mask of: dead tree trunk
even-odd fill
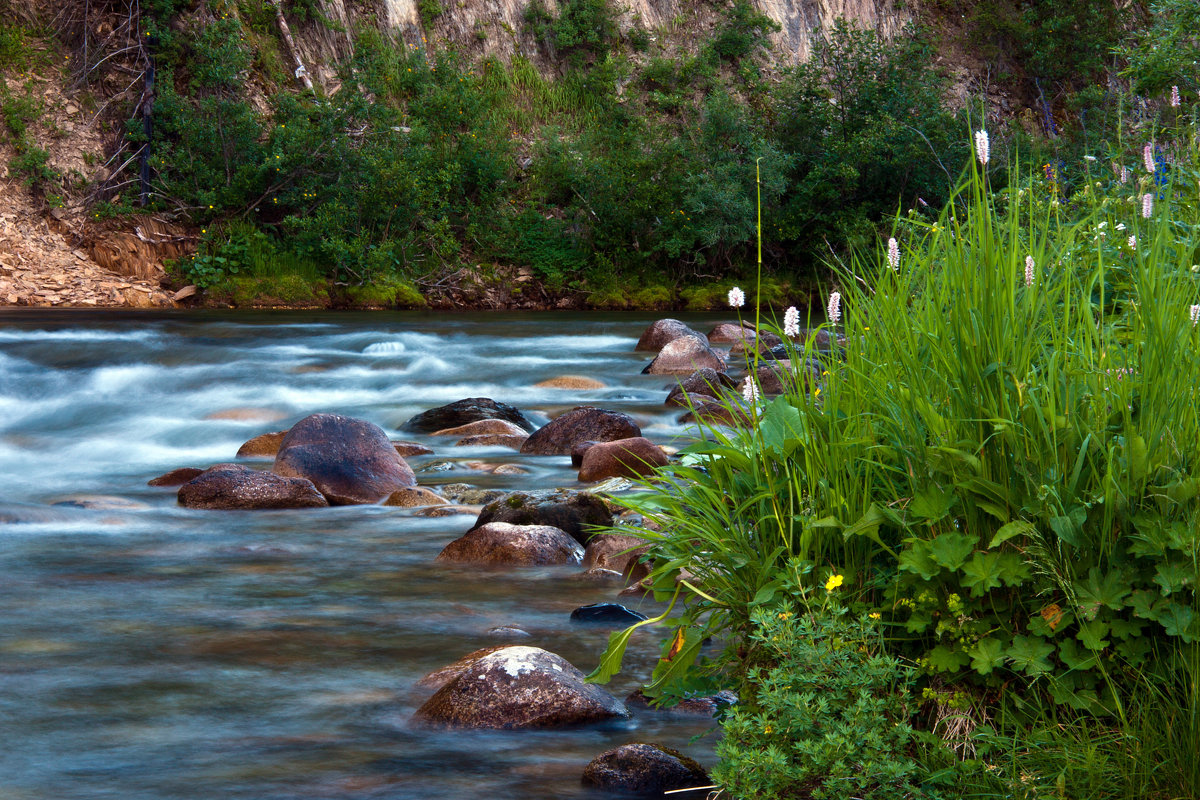
[[[289,27],[286,21],[281,0],[270,0],[276,12],[276,19],[283,40],[295,64],[295,76],[308,91],[315,91],[313,84],[301,59]]]

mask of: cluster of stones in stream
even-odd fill
[[[450,502],[481,504],[474,525],[440,552],[437,561],[478,565],[581,565],[587,578],[625,583],[624,595],[647,595],[648,565],[641,560],[649,546],[641,538],[612,533],[594,535],[590,531],[613,526],[613,508],[595,493],[570,489],[502,493],[465,486],[421,487],[405,458],[434,453],[422,443],[391,441],[381,428],[363,420],[317,413],[286,430],[262,434],[246,442],[237,452],[239,458],[274,458],[271,471],[252,470],[243,464],[220,464],[205,470],[181,469],[155,479],[150,484],[179,486],[179,503],[193,508],[290,508],[369,503],[424,508],[434,514],[474,511]],[[632,715],[627,705],[600,687],[585,683],[581,672],[559,656],[534,646],[496,646],[477,651],[421,680],[420,685],[434,692],[414,715],[417,723],[444,726],[511,729],[590,724]],[[458,446],[500,446],[533,455],[570,455],[581,482],[644,477],[669,462],[667,452],[646,438],[630,415],[591,406],[576,407],[538,428],[516,408],[487,398],[468,398],[415,415],[400,428],[406,432],[457,439]],[[676,320],[661,320],[649,326],[636,348],[657,353],[644,373],[679,376],[664,403],[690,409],[682,419],[729,425],[738,421],[738,403],[728,401],[737,382],[726,371],[730,356],[755,352],[772,363],[759,367],[756,378],[764,394],[780,393],[795,378],[779,360],[787,357],[778,338],[744,325],[720,324],[707,336]],[[650,794],[708,785],[703,769],[679,753],[644,743],[631,743],[598,756],[584,771],[584,783],[615,791]],[[646,617],[612,602],[576,608],[572,622],[623,627]],[[695,697],[676,711],[712,716],[721,699]],[[541,384],[558,388],[597,388],[592,379],[567,377]],[[529,636],[519,627],[501,626],[491,635],[509,639]],[[646,699],[635,693],[627,703],[647,709]],[[819,365],[809,365],[810,376],[819,379]],[[713,347],[730,343],[729,352]]]

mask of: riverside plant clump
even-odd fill
[[[826,323],[831,349],[817,349],[818,336],[800,337],[792,314],[781,331],[792,348],[792,381],[785,395],[767,400],[754,390],[726,398],[751,421],[734,429],[710,427],[644,492],[625,501],[657,524],[639,531],[652,545],[654,589],[672,608],[660,618],[673,627],[647,691],[664,700],[735,684],[744,702],[727,717],[719,777],[734,797],[838,796],[839,785],[857,797],[1195,797],[1200,790],[1200,622],[1195,595],[1200,555],[1200,161],[1195,120],[1179,116],[1138,165],[1141,144],[1113,154],[1112,165],[1066,197],[1056,174],[1004,188],[989,186],[990,143],[985,132],[974,136],[975,157],[956,193],[935,220],[901,219],[886,247],[838,265]],[[615,634],[592,679],[604,680],[616,670],[631,631]],[[889,736],[870,735],[855,719],[910,727]],[[826,715],[801,714],[794,705],[821,701]],[[804,652],[777,646],[803,630]],[[702,649],[709,636],[724,649]]]

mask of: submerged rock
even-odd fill
[[[445,505],[449,503],[444,497],[425,487],[416,486],[398,489],[385,499],[382,505],[407,508]]]
[[[607,385],[600,381],[589,377],[570,375],[565,375],[539,382],[533,385],[539,388],[571,389],[576,390],[596,390],[606,388]]]
[[[325,507],[330,505],[313,483],[303,478],[282,476],[269,472],[254,471],[242,468],[212,468],[194,478],[179,489],[178,500],[181,505],[191,508],[218,510],[251,510]]]
[[[403,458],[407,458],[412,456],[429,455],[434,453],[433,449],[424,445],[414,442],[392,440],[392,444],[397,453]]]
[[[517,525],[548,525],[561,529],[581,544],[586,545],[591,536],[591,527],[606,527],[612,524],[612,514],[602,499],[591,493],[562,489],[548,491],[511,493],[489,503],[481,511],[474,527],[479,527],[492,522],[505,522]]]
[[[578,564],[583,559],[583,548],[572,538],[559,528],[545,525],[517,525],[501,522],[492,522],[472,529],[446,546],[437,557],[438,561],[481,564],[544,565]]]
[[[415,713],[414,719],[422,723],[455,727],[495,729],[550,728],[595,723],[629,716],[629,712],[617,698],[598,686],[584,683],[584,674],[560,656],[535,647],[510,646],[487,652],[465,664]]]
[[[476,421],[490,419],[506,420],[528,432],[535,430],[536,426],[531,422],[515,407],[486,398],[467,398],[423,412],[411,418],[402,425],[403,430],[421,433],[428,433],[464,425]]]
[[[521,447],[521,453],[544,455],[570,455],[575,446],[586,441],[602,442],[641,436],[641,429],[629,415],[591,406],[579,406],[559,416],[532,434]]]
[[[467,505],[480,505],[490,503],[500,498],[507,496],[508,492],[498,489],[483,489],[463,483],[450,483],[438,487],[439,493],[452,502]],[[503,521],[513,521],[511,520],[499,520]]]
[[[620,604],[605,602],[582,606],[572,611],[569,619],[573,622],[585,624],[605,625],[625,627],[647,619],[645,615],[631,610]]]
[[[585,768],[582,779],[583,784],[609,791],[644,796],[661,796],[668,791],[711,786],[711,782],[703,768],[692,759],[673,749],[654,744],[634,743],[621,746],[597,756]]]
[[[273,471],[282,476],[310,479],[331,505],[343,505],[377,503],[399,489],[416,485],[414,472],[399,455],[382,428],[363,420],[332,414],[314,414],[295,424],[284,438],[274,464]]]

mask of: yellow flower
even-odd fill
[[[881,619],[881,614],[878,612],[872,612],[868,615],[871,620],[877,620]]]
[[[788,619],[792,616],[792,612],[779,612],[777,616],[779,619],[784,620]]]
[[[844,583],[844,576],[840,574],[833,574],[826,582],[825,587],[827,592],[832,592]]]

